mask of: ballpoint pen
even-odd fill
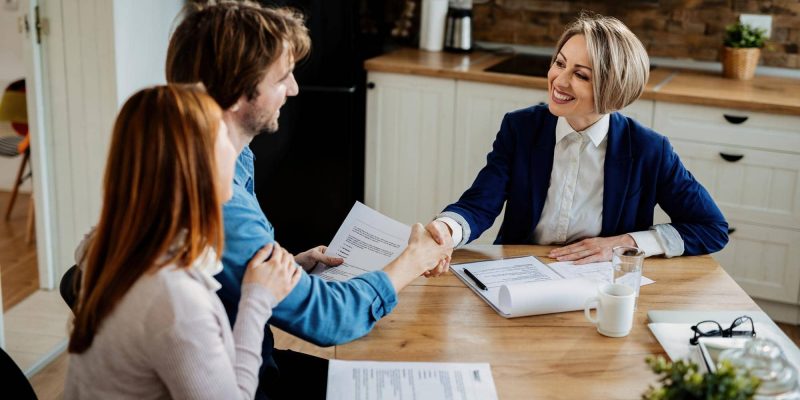
[[[464,271],[467,276],[472,279],[481,290],[488,290],[486,286],[474,275],[468,270],[465,267]]]

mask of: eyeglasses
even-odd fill
[[[691,328],[694,333],[694,337],[689,340],[691,345],[698,345],[698,339],[702,337],[713,337],[717,336],[726,337],[755,337],[756,333],[754,329],[753,319],[748,316],[740,316],[734,320],[730,327],[724,330],[718,322],[712,320],[702,321],[691,327]],[[744,324],[746,329],[748,323],[749,321],[749,329],[734,330]]]

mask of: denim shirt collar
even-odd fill
[[[238,186],[243,187],[251,194],[254,194],[254,183],[253,179],[254,173],[254,162],[255,156],[249,146],[245,146],[237,159],[234,177],[234,184]]]

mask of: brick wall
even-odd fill
[[[551,47],[555,45],[565,26],[583,10],[588,10],[618,18],[631,28],[643,42],[651,56],[677,58],[686,58],[705,61],[718,61],[725,26],[736,21],[741,13],[773,15],[772,34],[768,49],[763,50],[761,64],[778,67],[800,68],[800,56],[797,49],[800,44],[800,0],[778,0],[766,1],[744,0],[642,0],[616,1],[514,0],[490,0],[487,4],[474,4],[474,35],[476,40],[526,45]]]

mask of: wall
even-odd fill
[[[0,6],[0,91],[4,90],[9,83],[24,76],[25,72],[23,57],[23,35],[18,30],[17,17],[22,13],[18,10],[12,12]],[[0,190],[10,191],[13,186],[14,180],[21,161],[20,157],[12,158],[0,157]],[[17,134],[11,129],[10,122],[0,122],[0,136]],[[30,191],[30,181],[23,186],[22,191]],[[17,207],[25,207],[25,204],[20,203]]]
[[[168,43],[174,20],[184,4],[184,0],[116,0],[114,4],[114,18],[117,88],[118,105],[121,106],[128,97],[144,86],[166,83],[164,73]],[[148,24],[147,29],[141,29],[144,23]]]
[[[69,2],[51,1],[42,3],[42,14],[49,19],[49,31],[42,43],[42,55],[45,108],[45,128],[34,136],[34,141],[41,141],[44,150],[39,152],[46,170],[42,175],[48,186],[49,215],[55,276],[59,277],[74,261],[74,249],[85,234],[97,221],[101,206],[102,180],[113,123],[119,108],[132,93],[140,88],[164,82],[164,68],[169,32],[178,11],[183,4],[181,0],[74,0]]]
[[[762,52],[762,64],[775,67],[800,68],[800,56],[797,51],[800,40],[800,0],[757,1],[753,0],[642,0],[619,1],[511,0],[495,0],[474,5],[474,31],[476,40],[513,44],[554,47],[565,26],[584,9],[619,18],[635,32],[646,46],[650,55],[657,57],[684,58],[705,61],[718,61],[725,26],[736,21],[741,13],[773,15],[771,46],[770,50]]]

